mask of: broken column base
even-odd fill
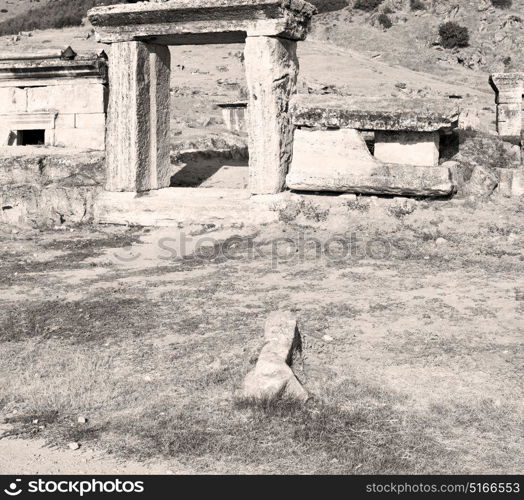
[[[438,197],[447,196],[455,192],[448,167],[388,164],[377,161],[370,153],[359,132],[353,129],[340,129],[338,130],[319,130],[313,131],[295,130],[295,137],[293,163],[287,178],[287,185],[290,189],[298,191],[313,191],[344,192],[360,194]]]
[[[305,402],[309,399],[309,395],[296,377],[291,367],[294,357],[301,352],[301,341],[296,320],[292,313],[279,311],[271,313],[266,323],[264,337],[265,342],[255,367],[246,377],[241,392],[239,396],[243,399],[267,402],[279,400],[289,400]]]

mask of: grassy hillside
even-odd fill
[[[451,67],[462,66],[466,68],[486,72],[513,70],[524,70],[524,0],[347,0],[348,6],[341,10],[320,15],[316,20],[313,36],[379,58],[391,64],[399,64],[415,70],[445,75]],[[465,47],[446,48],[439,36],[439,26],[446,22],[452,22],[467,29],[470,42]]]
[[[80,25],[88,10],[97,5],[116,3],[120,3],[120,0],[0,0],[0,36],[5,35],[17,34],[22,31],[31,31],[37,29],[46,29]]]
[[[345,48],[349,48],[393,65],[401,65],[410,69],[448,77],[458,66],[486,73],[495,71],[524,70],[524,15],[524,0],[310,0],[323,12],[315,18],[312,37],[322,41],[328,41]],[[60,28],[80,25],[89,8],[102,4],[120,3],[120,0],[0,0],[0,36],[38,29]],[[439,27],[445,22],[452,22],[466,31],[468,42],[456,48],[450,47],[439,37]]]

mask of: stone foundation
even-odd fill
[[[103,189],[105,173],[103,153],[93,152],[63,151],[57,148],[41,149],[28,147],[15,154],[4,149],[0,150],[0,222],[16,224],[29,222],[38,225],[87,222],[93,219],[93,208],[96,197]]]

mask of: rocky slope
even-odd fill
[[[510,8],[495,7],[496,0],[421,0],[415,3],[421,7],[413,11],[413,0],[384,0],[379,7],[369,13],[355,8],[356,0],[348,0],[348,6],[341,10],[320,14],[315,22],[314,36],[319,39],[328,40],[336,44],[379,57],[393,64],[401,64],[411,69],[444,75],[452,68],[458,66],[485,72],[512,70],[524,71],[524,0],[512,0]],[[446,21],[453,21],[468,28],[470,39],[469,46],[461,49],[445,49],[439,44],[438,26]],[[390,19],[393,25],[387,30],[380,24],[379,16],[385,13]]]

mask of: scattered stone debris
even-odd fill
[[[265,342],[255,367],[245,378],[241,394],[242,398],[260,400],[289,399],[305,402],[309,399],[309,395],[295,375],[291,367],[294,361],[301,353],[301,339],[295,316],[289,312],[278,311],[271,313],[266,323],[264,336]]]

